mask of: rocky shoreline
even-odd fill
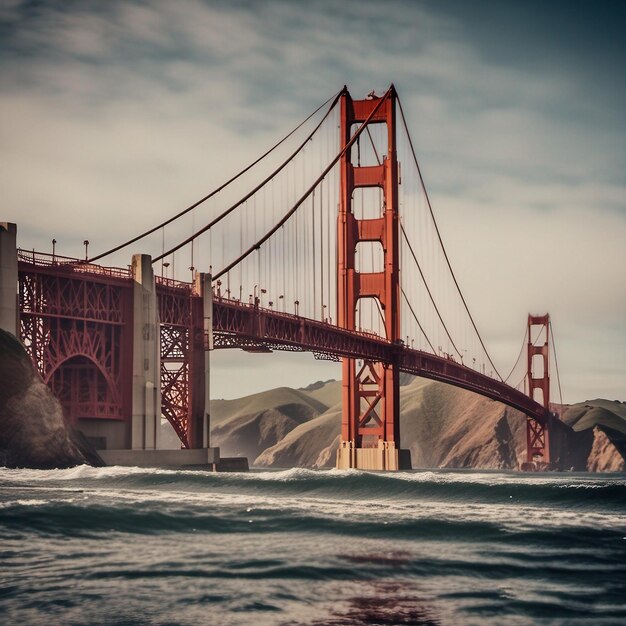
[[[82,433],[70,427],[65,420],[61,405],[44,383],[21,343],[11,334],[0,329],[0,465],[11,468],[60,469],[85,464],[101,467],[105,464]]]

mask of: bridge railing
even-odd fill
[[[130,267],[124,268],[103,266],[91,263],[75,258],[54,254],[38,252],[34,250],[30,250],[18,249],[18,261],[40,267],[56,268],[75,272],[101,275],[119,278],[131,278],[131,272]]]
[[[281,318],[288,321],[292,321],[296,320],[300,323],[304,323],[310,328],[317,328],[321,330],[328,329],[355,337],[360,337],[364,339],[380,342],[387,344],[392,344],[389,340],[373,332],[362,330],[350,330],[342,329],[328,319],[318,320],[276,309],[262,306],[251,302],[247,302],[222,296],[214,295],[214,302],[223,303],[229,306],[238,307],[246,311],[252,312],[257,311],[261,314],[270,316],[274,318]]]
[[[304,320],[309,324],[313,326],[324,327],[329,327],[366,338],[390,343],[386,338],[372,331],[360,330],[345,331],[341,329],[329,319],[319,320],[298,315],[297,313],[291,313],[271,307],[264,306],[259,303],[249,302],[244,301],[234,298],[229,298],[214,292],[213,298],[215,302],[222,302],[227,305],[239,307],[248,310],[258,310],[261,312],[291,320],[295,319]]]
[[[190,292],[193,290],[193,284],[185,281],[182,281],[166,277],[155,275],[155,281],[157,285],[161,285],[165,287],[177,289],[183,289]]]

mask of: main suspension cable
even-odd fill
[[[316,109],[305,119],[286,135],[259,157],[224,183],[202,198],[177,214],[154,227],[111,249],[87,260],[87,262],[91,263],[120,250],[142,239],[158,230],[168,225],[191,211],[221,191],[251,169],[275,150],[294,134],[332,100],[337,99],[342,92],[329,98]]]
[[[528,332],[528,327],[527,327],[524,334],[523,340],[521,346],[520,351],[514,365],[508,375],[503,381],[506,384],[515,370],[522,356],[525,346],[527,342]]]
[[[432,350],[434,355],[436,353],[435,349],[428,336],[424,330],[403,288],[401,286],[401,292],[419,328]]]
[[[557,354],[555,345],[554,334],[551,321],[549,323],[552,344],[554,355],[555,365],[557,377],[558,386],[559,390],[560,404],[562,408],[563,405],[563,401],[561,387],[559,371],[558,365]]]
[[[348,88],[344,87],[335,97],[332,103],[324,116],[317,125],[292,154],[253,189],[236,203],[232,205],[221,214],[189,237],[164,253],[160,256],[153,259],[152,264],[160,260],[160,259],[173,253],[180,249],[217,224],[226,217],[263,187],[287,166],[311,139],[329,116],[337,103],[341,95]]]
[[[407,136],[422,188],[424,192],[427,203],[435,229],[439,241],[448,267],[457,290],[460,296],[466,311],[486,356],[498,377],[502,381],[502,377],[493,362],[486,348],[482,338],[472,317],[453,270],[446,251],[434,214],[430,200],[419,165],[414,148],[411,136],[409,132],[408,127],[401,102],[399,96],[397,100],[403,123]]]
[[[232,262],[212,277],[216,280],[237,265],[269,239],[279,228],[284,225],[326,176],[334,166],[358,139],[369,123],[378,111],[381,106],[387,99],[391,91],[391,88],[379,100],[377,104],[369,115],[346,145],[333,159],[316,180],[305,192],[294,205],[273,228],[269,230],[266,234]],[[338,94],[337,100],[343,91]]]
[[[426,280],[420,265],[415,254],[402,224],[399,225],[403,236],[407,244],[413,258],[416,264],[425,287],[437,314],[448,338],[462,361],[463,357],[452,338],[442,317]]]

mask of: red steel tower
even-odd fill
[[[340,196],[338,220],[337,256],[338,260],[337,288],[338,324],[341,328],[356,331],[356,307],[360,298],[377,298],[383,315],[386,338],[391,342],[400,342],[400,320],[398,170],[396,147],[396,93],[393,85],[384,96],[385,100],[371,118],[370,123],[387,125],[387,152],[380,165],[354,166],[351,157],[351,148],[347,149],[340,162]],[[337,455],[337,467],[388,470],[395,470],[411,465],[406,451],[399,455],[399,366],[395,363],[382,363],[343,358],[343,406],[341,443]],[[381,99],[353,100],[347,91],[341,95],[341,148],[345,149],[351,138],[354,125],[362,124],[373,112]],[[372,219],[356,219],[353,209],[353,197],[355,189],[369,187],[381,188],[383,202],[379,216]],[[355,261],[356,247],[361,242],[379,242],[384,256],[383,272],[357,272]]]
[[[527,369],[528,395],[535,400],[535,389],[541,389],[541,397],[538,401],[549,411],[550,391],[549,362],[550,315],[534,316],[529,314],[528,322]],[[550,447],[548,422],[541,423],[531,417],[527,417],[527,464],[539,463],[550,464]],[[535,333],[538,338],[545,330],[545,342],[541,345],[533,345],[533,328],[539,327],[539,332]],[[536,356],[540,357],[538,365]],[[542,368],[536,368],[540,364]]]

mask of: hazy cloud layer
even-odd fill
[[[444,238],[461,284],[498,365],[505,370],[517,354],[527,311],[551,311],[556,332],[565,400],[574,401],[597,396],[624,399],[626,372],[626,250],[624,50],[618,26],[625,16],[612,3],[310,2],[10,2],[0,2],[0,140],[2,159],[0,178],[4,204],[1,219],[19,222],[21,246],[49,250],[51,237],[58,238],[61,253],[80,256],[82,239],[89,238],[98,251],[188,205],[245,164],[345,83],[356,97],[394,82],[400,93]],[[280,383],[305,384],[313,379],[339,375],[337,367],[302,358],[297,371],[286,356],[254,357],[232,353],[215,357],[214,395],[228,397]],[[264,369],[241,375],[262,359]],[[125,264],[131,250],[114,259]]]

